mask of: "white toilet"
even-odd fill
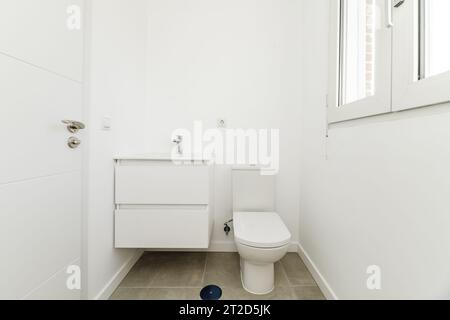
[[[259,169],[255,167],[233,168],[233,220],[235,241],[240,255],[241,277],[244,289],[253,294],[262,295],[270,293],[274,288],[274,264],[283,258],[287,252],[291,238],[290,233],[278,214],[274,212],[275,204],[275,176],[262,176]]]

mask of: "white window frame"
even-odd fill
[[[419,12],[420,0],[376,0],[381,20],[381,27],[377,30],[376,43],[375,88],[375,95],[349,104],[339,106],[340,66],[340,0],[329,0],[330,6],[330,40],[328,108],[328,124],[389,113],[429,106],[450,102],[450,71],[445,73],[419,80],[420,65],[419,42]]]
[[[387,4],[387,0],[375,0],[377,6],[380,10],[379,14],[381,22],[376,31],[375,76],[375,91],[374,95],[349,104],[339,105],[341,68],[340,49],[341,42],[340,38],[341,34],[341,0],[330,0],[331,17],[330,30],[330,51],[329,64],[330,68],[329,79],[328,106],[328,119],[330,123],[340,122],[360,118],[391,112],[391,71],[392,31],[390,22],[390,18],[386,12]]]
[[[420,31],[419,16],[420,0],[406,0],[401,7],[395,9],[394,14],[394,21],[395,25],[394,29],[393,71],[393,111],[399,111],[428,106],[444,103],[450,101],[450,72],[448,72],[422,79],[419,79],[420,51]]]

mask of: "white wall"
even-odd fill
[[[91,7],[92,36],[90,40],[89,135],[88,224],[88,298],[94,298],[108,290],[108,282],[133,258],[134,250],[117,250],[113,248],[113,154],[120,153],[168,152],[172,149],[171,134],[175,128],[191,128],[194,120],[202,120],[206,126],[214,127],[218,118],[226,118],[230,127],[255,128],[281,128],[281,170],[278,180],[278,210],[289,226],[296,242],[297,237],[299,184],[298,177],[298,127],[300,95],[300,50],[299,46],[300,32],[298,0],[235,0],[231,1],[209,0],[92,0]],[[219,250],[233,249],[233,240],[224,236],[223,223],[232,216],[230,169],[224,166],[217,169],[216,190],[216,230],[213,237],[214,247]],[[103,131],[101,126],[104,115],[113,118],[113,130]]]
[[[450,299],[450,234],[448,230],[450,223],[450,170],[449,131],[450,105],[419,111],[414,111],[356,121],[331,128],[328,139],[325,138],[326,124],[325,96],[327,92],[328,0],[304,0],[303,5],[304,46],[303,57],[304,95],[302,107],[301,144],[301,179],[300,242],[339,299],[443,298]],[[370,265],[379,265],[382,269],[382,291],[369,291],[366,287],[366,268]]]
[[[295,242],[297,238],[299,181],[298,176],[298,148],[299,140],[298,127],[300,104],[300,23],[299,1],[293,0],[149,0],[149,19],[147,57],[148,79],[147,90],[148,108],[146,116],[148,134],[144,152],[168,152],[172,149],[171,134],[177,128],[192,129],[194,120],[201,120],[206,128],[215,128],[218,118],[227,119],[228,128],[273,128],[281,130],[281,170],[277,180],[277,209],[291,230]],[[216,224],[213,240],[215,248],[232,248],[233,241],[231,237],[227,238],[223,232],[223,223],[232,217],[231,173],[228,167],[218,167],[216,177]]]
[[[119,152],[137,152],[145,142],[144,131],[136,132],[133,128],[146,128],[145,120],[140,115],[145,106],[145,66],[146,0],[92,0],[90,4],[91,37],[89,43],[90,56],[89,63],[89,150],[87,208],[88,244],[87,264],[88,298],[95,298],[108,291],[108,284],[121,269],[126,267],[135,252],[134,250],[114,250],[114,229],[113,212],[114,208],[113,189],[113,155]],[[109,131],[102,131],[102,120],[105,115],[113,118],[113,129]]]

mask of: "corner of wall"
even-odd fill
[[[143,250],[135,250],[135,253],[126,261],[106,284],[96,296],[95,294],[94,300],[108,300],[132,268],[140,258],[144,252]]]
[[[301,244],[298,244],[298,253],[301,258],[305,264],[307,268],[312,275],[314,279],[325,296],[329,300],[339,300],[336,294],[315,264],[311,259],[307,252],[304,249]]]

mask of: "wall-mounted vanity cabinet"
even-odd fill
[[[116,157],[115,162],[115,248],[171,249],[205,249],[209,247],[213,225],[213,188],[214,166],[201,159],[183,159],[182,164],[173,162],[170,157],[156,156],[143,156],[139,157]]]

